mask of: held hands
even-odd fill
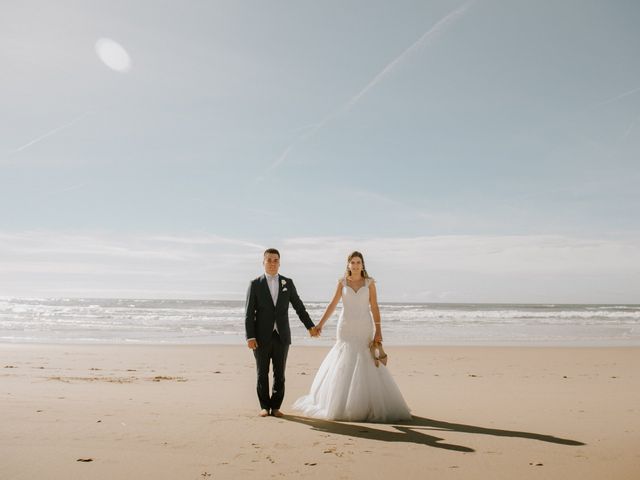
[[[308,330],[311,337],[319,337],[320,335],[321,329],[315,326]],[[257,342],[255,339],[251,339],[246,342],[248,343],[247,344],[248,348],[252,350],[256,350],[258,346]]]

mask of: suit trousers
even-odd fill
[[[278,333],[274,331],[271,339],[268,343],[259,342],[257,347],[253,352],[256,360],[257,374],[257,393],[261,408],[267,410],[273,410],[280,409],[284,397],[285,389],[285,369],[289,346],[283,343]],[[270,363],[273,363],[273,388],[271,396],[269,393],[269,377]]]

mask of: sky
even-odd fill
[[[451,1],[68,1],[0,2],[0,296],[242,299],[249,280],[261,273],[262,250],[272,246],[282,250],[282,273],[295,279],[303,299],[329,301],[349,251],[361,250],[383,301],[432,302],[597,303],[640,303],[640,29],[640,4],[635,1]]]

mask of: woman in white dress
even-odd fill
[[[310,417],[334,420],[374,422],[387,422],[411,419],[410,411],[389,371],[383,363],[375,362],[369,347],[372,340],[382,342],[381,322],[374,280],[367,275],[362,253],[356,252],[349,254],[346,275],[339,280],[335,294],[317,326],[319,332],[333,313],[338,303],[342,299],[343,309],[338,321],[336,342],[321,364],[308,394],[295,401],[293,408]]]

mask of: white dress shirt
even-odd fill
[[[279,291],[279,287],[278,283],[279,279],[279,275],[277,274],[273,276],[265,273],[266,280],[270,291],[274,306],[278,303],[277,302]],[[278,333],[277,327],[274,322],[274,331]]]
[[[273,275],[273,276],[265,273],[266,280],[270,291],[274,306],[278,303],[277,302],[279,291],[278,281],[279,281],[279,274]]]

